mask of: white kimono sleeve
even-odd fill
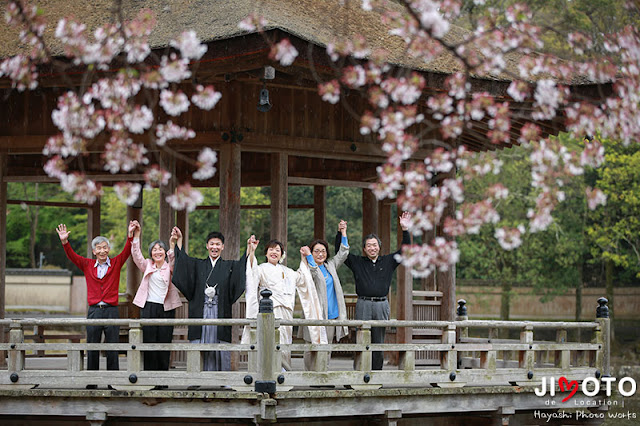
[[[304,314],[306,319],[323,319],[323,310],[308,266],[304,260],[301,260],[300,266],[297,272],[296,288],[300,299]],[[313,344],[327,344],[326,328],[323,326],[307,326]]]
[[[258,293],[260,277],[260,272],[255,255],[252,255],[250,259],[247,260],[246,265],[245,301],[245,318],[250,318],[255,319],[257,317],[259,306],[259,295]],[[244,327],[241,342],[243,344],[250,344],[250,328],[248,325]]]

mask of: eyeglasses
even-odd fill
[[[316,249],[312,251],[314,252],[313,253],[317,254],[326,253],[326,250],[324,249]]]

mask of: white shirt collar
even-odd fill
[[[108,256],[107,259],[105,263],[107,267],[110,267],[110,259]],[[95,267],[97,267],[101,265],[97,259],[96,260],[94,266]]]

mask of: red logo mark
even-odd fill
[[[560,377],[558,381],[559,386],[561,391],[563,392],[570,391],[570,394],[561,401],[565,402],[575,395],[575,392],[576,394],[578,388],[578,384],[577,380],[573,380],[570,382],[565,378],[567,377]]]

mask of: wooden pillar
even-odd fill
[[[288,155],[284,153],[271,153],[271,238],[280,240],[286,249],[287,245],[288,195]]]
[[[160,166],[164,168],[170,172],[174,178],[172,178],[168,185],[162,186],[160,188],[159,205],[159,233],[158,238],[165,241],[169,241],[171,230],[175,224],[175,211],[166,200],[167,196],[171,195],[175,188],[175,159],[167,153],[162,152],[160,155]]]
[[[101,213],[101,202],[98,198],[94,203],[94,204],[88,207],[87,214],[87,258],[93,258],[93,253],[91,245],[92,239],[100,235]]]
[[[391,235],[391,204],[386,200],[382,200],[378,202],[378,225],[377,223],[378,234],[382,242],[381,253],[384,254],[389,254],[391,251],[390,247]]]
[[[220,209],[219,219],[220,231],[225,236],[224,249],[222,255],[223,259],[237,260],[240,253],[240,247],[241,235],[239,234],[240,224],[241,163],[241,147],[236,143],[230,143],[222,146],[220,152],[220,159],[219,163],[220,169],[220,201],[219,199]]]
[[[456,293],[455,270],[455,264],[446,271],[437,269],[435,274],[436,285],[437,289],[443,293],[441,307],[440,320],[445,321],[454,321],[456,317]],[[443,213],[443,218],[455,216],[455,203],[453,199],[449,198]],[[439,225],[436,229],[436,236],[444,236],[443,230],[443,226]],[[451,172],[449,172],[445,178],[455,178],[455,169]]]
[[[326,221],[326,186],[314,186],[314,239],[321,239],[326,240],[326,229],[325,225]]]
[[[397,315],[397,319],[402,320],[413,320],[413,280],[410,269],[400,265],[397,270],[397,292],[396,297]],[[412,343],[412,329],[407,327],[397,327],[397,343]],[[398,247],[400,247],[402,240],[402,228],[398,222],[397,231],[397,239]]]
[[[128,305],[129,318],[139,318],[139,308],[131,303],[137,291],[142,278],[142,273],[135,264],[131,255],[127,261],[127,267],[126,271],[127,273],[126,294]],[[127,206],[127,227],[129,221],[136,220],[143,226],[142,217],[142,208]],[[147,257],[146,244],[143,244],[142,237],[140,243],[141,250],[144,256]]]
[[[7,153],[2,152],[0,155],[0,319],[5,319],[5,288],[6,266],[6,222],[7,200],[7,183],[3,180],[7,170]],[[0,343],[8,342],[4,327],[0,326]],[[0,351],[0,366],[6,366],[6,351]]]
[[[241,183],[241,147],[236,143],[230,143],[222,146],[220,150],[219,173],[220,182],[219,219],[220,232],[224,235],[225,239],[222,257],[229,260],[237,260],[240,255],[241,240],[240,227]],[[231,352],[231,368],[234,372],[239,367],[239,352]],[[239,343],[241,328],[237,326],[232,326],[232,343]],[[232,307],[232,317],[239,318],[241,313],[239,303],[235,303]]]
[[[189,251],[188,243],[189,227],[189,220],[188,213],[186,210],[176,211],[176,226],[181,230],[183,235],[183,239],[182,250],[188,253]]]
[[[379,235],[378,224],[379,219],[378,216],[378,201],[371,190],[366,188],[362,190],[362,200],[363,222],[363,236],[373,233],[374,234]]]

